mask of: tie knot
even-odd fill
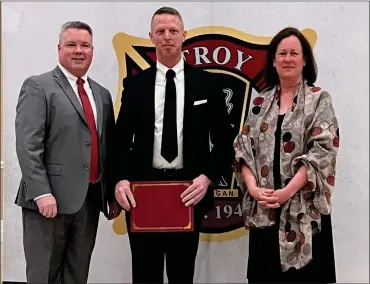
[[[77,85],[83,85],[85,81],[81,78],[79,77],[77,80]]]
[[[170,69],[166,72],[166,78],[169,79],[173,79],[174,78],[176,74],[174,70]]]

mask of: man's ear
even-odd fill
[[[184,30],[183,35],[183,42],[186,40],[187,32],[188,31]]]

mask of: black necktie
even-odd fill
[[[176,158],[178,154],[177,133],[177,127],[176,104],[176,87],[174,82],[175,72],[171,69],[169,69],[166,74],[167,82],[166,80],[165,99],[164,111],[163,126],[162,138],[161,153],[162,157],[170,163]]]

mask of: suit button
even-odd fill
[[[89,167],[86,163],[84,166],[84,170],[87,171],[89,170]]]
[[[85,145],[90,146],[91,144],[91,142],[90,141],[86,141],[85,144]]]

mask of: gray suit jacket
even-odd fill
[[[91,151],[90,146],[90,133],[82,106],[67,79],[58,66],[54,70],[37,76],[32,76],[26,79],[22,86],[20,93],[16,111],[15,127],[16,133],[16,150],[22,174],[22,177],[15,202],[20,206],[32,209],[39,209],[33,199],[43,194],[50,193],[56,198],[59,214],[73,214],[81,208],[85,200],[89,182],[89,172]],[[107,189],[110,185],[106,170],[108,151],[115,123],[112,99],[109,91],[94,81],[88,78],[96,104],[97,114],[97,124],[99,139],[100,167],[103,203],[101,207],[103,213],[107,215],[107,203],[115,198],[107,194],[115,191]]]

